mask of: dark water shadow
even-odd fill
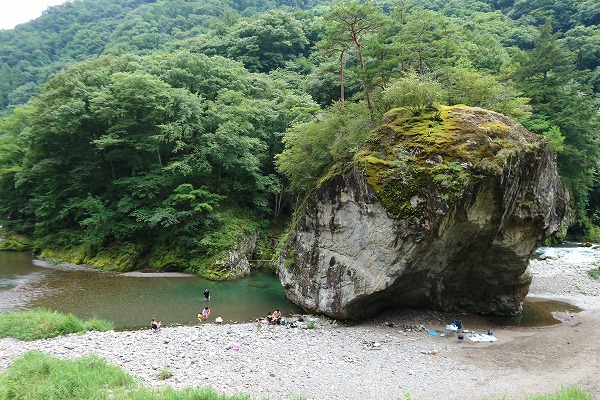
[[[360,325],[364,323],[387,326],[393,329],[419,328],[424,327],[428,329],[441,329],[439,333],[443,333],[443,327],[455,321],[460,320],[464,329],[486,332],[495,328],[502,327],[536,328],[557,325],[563,322],[557,316],[565,317],[583,310],[567,302],[540,298],[531,297],[525,299],[522,313],[512,317],[473,314],[462,312],[447,312],[419,309],[389,309],[371,318],[361,321],[344,321],[340,323],[349,326]]]
[[[519,314],[512,317],[490,316],[483,316],[484,319],[497,326],[504,327],[541,327],[561,324],[563,321],[557,318],[556,313],[577,313],[583,310],[569,303],[562,301],[539,298],[526,298],[523,304],[523,311]]]

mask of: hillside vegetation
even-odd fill
[[[332,1],[316,0],[226,1],[74,0],[47,10],[39,19],[0,32],[0,223],[10,234],[30,237],[33,249],[46,255],[113,269],[148,267],[165,270],[186,270],[215,279],[227,274],[214,264],[247,237],[258,232],[259,244],[254,259],[269,259],[289,217],[301,196],[332,168],[356,163],[355,155],[390,109],[402,108],[415,117],[432,112],[437,106],[459,104],[487,108],[516,119],[529,129],[545,136],[558,153],[559,171],[572,192],[574,215],[570,233],[595,240],[600,222],[599,162],[600,12],[594,0],[544,1]]]

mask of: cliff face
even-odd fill
[[[357,155],[351,170],[331,174],[305,201],[298,213],[295,227],[286,241],[279,264],[279,276],[289,298],[307,310],[342,319],[360,318],[389,307],[401,306],[510,315],[519,312],[532,279],[528,267],[530,256],[543,240],[557,230],[568,205],[568,194],[557,176],[554,155],[541,139],[505,116],[476,108],[444,107],[439,112],[412,118],[400,109],[387,114],[385,123]]]

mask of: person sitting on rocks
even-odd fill
[[[201,321],[207,321],[210,315],[210,310],[208,306],[206,306],[202,311],[202,313],[198,315],[198,319]]]
[[[269,312],[266,317],[262,320],[263,324],[264,324],[266,320],[266,323],[269,325],[273,324],[273,313]],[[258,321],[261,322],[261,320]]]
[[[160,330],[161,326],[161,321],[157,322],[155,318],[152,318],[150,326],[150,328],[153,332],[157,332]]]
[[[281,323],[282,314],[281,313],[279,309],[276,309],[272,314],[272,316],[273,324],[280,325]]]

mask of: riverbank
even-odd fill
[[[60,357],[71,357],[88,354],[97,354],[120,366],[149,386],[170,385],[177,388],[207,386],[228,394],[243,392],[259,397],[288,399],[298,395],[313,399],[399,399],[409,392],[413,399],[429,399],[459,396],[464,399],[498,398],[504,396],[516,398],[526,395],[552,392],[564,386],[579,385],[600,397],[600,344],[597,329],[600,324],[600,284],[586,274],[600,259],[598,250],[576,256],[556,254],[531,263],[534,279],[531,289],[532,296],[568,301],[584,310],[580,313],[562,312],[557,315],[565,323],[542,328],[507,328],[494,326],[482,319],[432,312],[404,311],[391,312],[353,326],[346,326],[324,318],[308,316],[295,328],[263,326],[252,324],[203,325],[167,328],[156,334],[148,331],[90,333],[24,343],[13,339],[0,339],[0,370],[7,368],[11,360],[28,350],[41,350]],[[434,330],[442,332],[445,324],[457,318],[465,320],[467,329],[484,332],[491,328],[499,341],[491,343],[468,343],[452,337],[431,336],[427,331]],[[159,380],[159,372],[167,366],[174,375],[168,379]],[[311,319],[315,329],[307,329]]]

